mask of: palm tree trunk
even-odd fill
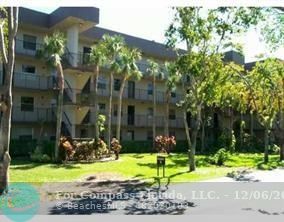
[[[57,119],[56,132],[55,151],[55,161],[58,162],[59,160],[59,150],[61,133],[61,129],[63,110],[63,104],[64,86],[64,78],[63,71],[61,63],[58,63],[57,66],[57,71],[59,86],[58,98],[57,109]]]
[[[109,96],[108,113],[108,122],[107,139],[107,144],[109,149],[111,149],[111,130],[112,118],[111,120],[112,116],[112,105],[113,89],[113,73],[110,73],[109,86]]]
[[[269,145],[269,131],[268,127],[265,127],[265,136],[264,141],[265,139],[265,144],[264,159],[264,163],[268,163],[269,159],[269,153],[268,155]]]
[[[98,103],[97,99],[98,83],[99,71],[99,67],[97,64],[94,70],[94,98],[93,96],[94,102],[94,108],[95,124],[95,141],[98,141],[99,137],[99,133],[98,120]]]
[[[1,58],[5,68],[6,73],[4,85],[4,94],[1,96],[0,109],[2,113],[1,119],[0,132],[0,194],[7,190],[9,181],[9,168],[11,159],[9,154],[9,150],[11,129],[12,104],[12,83],[14,70],[15,56],[15,37],[17,32],[18,26],[18,7],[9,7],[8,10],[8,53],[6,52],[4,35],[3,30],[3,22],[0,26],[0,44]]]
[[[170,96],[171,96],[170,91],[167,90],[166,95],[166,103],[165,118],[165,132],[164,132],[167,137],[169,136],[169,110]]]
[[[156,78],[154,73],[153,78],[153,110],[152,125],[153,141],[153,151],[155,150],[155,146],[156,130]]]
[[[121,141],[120,140],[121,130],[121,122],[122,106],[122,99],[124,88],[126,82],[126,78],[123,78],[120,88],[119,92],[118,105],[117,123],[116,136],[117,140]]]

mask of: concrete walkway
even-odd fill
[[[273,170],[265,171],[258,170],[245,174],[239,175],[239,179],[227,177],[222,177],[214,179],[207,180],[206,182],[238,182],[242,181],[253,182],[284,182],[284,169],[277,169]]]

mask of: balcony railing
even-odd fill
[[[55,112],[55,108],[34,108],[30,111],[23,111],[21,107],[13,107],[12,110],[12,121],[17,122],[42,122],[40,121],[49,122],[54,122],[56,121]]]
[[[37,73],[36,73],[15,72],[14,71],[13,82],[13,87],[30,89],[45,90],[52,89],[56,89],[57,87],[57,77],[49,76],[44,76]],[[0,85],[3,85],[4,82],[3,77],[3,73],[4,72],[0,71]]]
[[[122,115],[121,121],[121,125],[124,126],[144,127],[152,127],[153,122],[153,118],[152,116],[144,115],[130,115],[124,114],[126,115]],[[184,127],[183,118],[179,117],[178,117],[174,119],[169,119],[169,127],[172,128],[182,128]],[[156,116],[156,127],[164,127],[165,125],[165,117],[163,116]],[[112,115],[112,125],[116,125],[117,123],[117,116]],[[88,122],[82,122],[82,123],[78,125],[94,125],[94,123]],[[106,112],[98,111],[99,114],[107,115],[107,113]],[[90,111],[90,116],[94,115],[94,113]],[[89,118],[92,119],[94,118]]]
[[[136,88],[134,91],[129,91],[129,89],[127,88],[125,88],[123,94],[123,99],[130,99],[144,101],[152,101],[153,99],[153,94],[149,94],[148,90]],[[156,91],[156,99],[157,103],[165,103],[166,101],[165,92],[160,91]],[[175,97],[171,97],[170,101],[171,103],[175,103],[179,102],[183,95],[175,93]],[[105,97],[109,95],[109,93],[108,89],[98,89],[98,94],[99,96],[103,96]],[[114,90],[113,93],[113,95],[114,97],[118,97],[118,91]]]
[[[146,127],[152,127],[153,122],[153,118],[152,116],[142,115],[133,115],[135,116],[127,115],[123,115],[121,121],[121,125],[124,126]],[[173,120],[169,120],[169,127],[172,128],[182,128],[184,127],[182,118],[177,118]],[[163,116],[156,116],[156,126],[159,127],[164,127],[165,125],[165,117]],[[112,117],[112,122],[115,126],[116,125],[117,117]]]
[[[14,74],[13,83],[14,87],[25,88],[31,89],[35,89],[44,90],[53,89],[57,87],[57,84],[56,77],[48,76],[44,76],[39,74],[33,73],[15,72]]]
[[[73,63],[69,62],[72,61],[78,65],[79,66],[81,66],[89,64],[90,60],[90,54],[88,53],[79,52],[79,53],[66,52],[64,55],[64,61],[68,62],[70,66]],[[146,62],[142,61],[138,61],[137,64],[138,67],[141,72],[146,76],[147,76],[147,71],[148,65]],[[106,68],[108,68],[107,64],[105,67]]]

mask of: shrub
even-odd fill
[[[228,151],[227,152],[225,148],[222,148],[218,150],[214,156],[215,164],[219,166],[221,166],[225,163],[224,162],[228,160],[229,156],[229,152]]]
[[[91,140],[93,141],[87,141],[79,142],[75,141],[73,142],[75,149],[74,158],[72,159],[77,160],[85,160],[89,161],[89,160],[93,159],[94,155],[94,146],[95,140]]]
[[[100,138],[97,142],[96,146],[94,148],[94,154],[97,159],[99,159],[103,157],[104,155],[108,154],[108,151],[106,143],[101,139]]]
[[[75,149],[73,143],[71,139],[66,137],[62,137],[60,138],[59,155],[59,159],[62,161],[67,161],[72,159],[75,153]]]
[[[169,137],[165,136],[160,136],[162,135],[155,137],[155,142],[156,148],[158,153],[167,153],[169,154],[172,149],[176,146],[176,141],[174,136]]]
[[[121,146],[119,142],[116,138],[113,138],[111,142],[111,148],[113,151],[115,155],[115,159],[118,160],[119,158],[119,154],[122,147]]]
[[[271,145],[269,148],[269,152],[272,154],[279,154],[280,152],[280,147],[275,144]]]
[[[36,162],[43,163],[47,163],[51,162],[51,158],[46,154],[42,154],[36,150],[35,152],[30,155],[31,161]]]

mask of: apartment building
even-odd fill
[[[92,69],[85,63],[91,48],[104,34],[121,34],[129,46],[138,48],[142,51],[143,59],[137,63],[144,77],[139,81],[129,79],[123,94],[122,121],[122,140],[152,140],[153,107],[152,102],[154,89],[150,78],[146,72],[147,67],[146,58],[153,58],[161,64],[174,59],[176,55],[162,44],[105,29],[98,27],[99,21],[99,8],[61,7],[49,14],[39,12],[25,8],[20,8],[19,15],[19,27],[16,40],[16,55],[15,70],[13,82],[13,97],[14,103],[12,117],[12,139],[37,139],[41,133],[46,140],[54,139],[56,126],[55,108],[57,95],[56,72],[47,67],[43,60],[36,58],[36,50],[40,49],[45,36],[57,30],[65,33],[67,41],[66,48],[66,53],[63,59],[65,81],[64,100],[64,108],[62,128],[62,132],[73,137],[93,137],[95,120],[94,115]],[[175,106],[181,95],[179,88],[172,94],[169,118],[170,134],[176,136],[178,140],[185,140],[181,110]],[[162,80],[157,80],[157,114],[156,118],[157,134],[163,134],[165,117],[165,85]],[[108,98],[110,86],[108,84],[108,69],[103,69],[100,74],[98,90],[99,98],[99,112],[103,114],[108,111]],[[118,92],[120,81],[120,76],[114,76],[114,91],[112,120],[114,133],[117,115]],[[5,73],[2,66],[0,66],[0,91]]]

